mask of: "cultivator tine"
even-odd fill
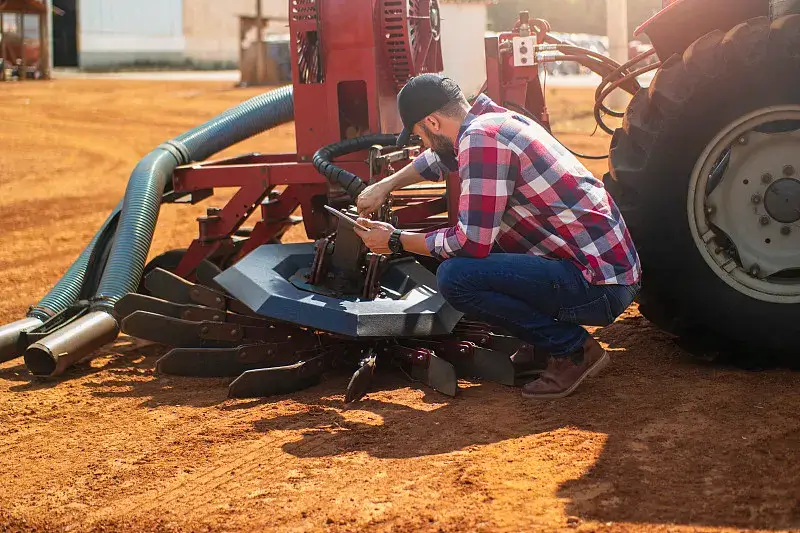
[[[311,354],[318,354],[306,360],[302,360],[294,364],[284,366],[258,369],[246,371],[230,384],[228,398],[244,398],[263,397],[286,394],[304,389],[317,384],[330,363],[330,352],[319,353],[315,350],[307,353]]]
[[[200,326],[206,322],[195,322],[178,319],[145,311],[136,311],[123,319],[121,323],[121,331],[131,336],[141,339],[175,347],[230,347],[233,343],[212,339],[202,339],[200,335]]]
[[[516,379],[516,374],[514,366],[509,355],[502,352],[476,347],[474,347],[471,357],[458,360],[455,366],[460,376],[486,380],[509,386],[515,385]]]
[[[203,285],[223,294],[229,294],[213,279],[223,271],[209,261],[201,261],[195,271],[195,276],[198,282]]]
[[[180,304],[137,293],[128,293],[115,304],[115,311],[121,320],[137,311],[143,311],[183,320],[198,322],[203,321],[222,322],[245,325],[268,327],[271,323],[266,319],[237,314],[203,306],[187,304]]]
[[[515,384],[515,370],[509,354],[494,350],[477,347],[471,342],[464,341],[460,342],[448,341],[438,342],[419,340],[414,339],[413,343],[433,350],[437,354],[453,364],[459,377],[464,378],[472,378],[490,381],[512,386]]]
[[[286,341],[295,334],[304,334],[304,330],[280,324],[276,324],[265,327],[259,327],[208,321],[194,322],[143,311],[136,311],[125,318],[122,322],[122,331],[131,336],[175,347],[190,348],[209,348],[232,347],[259,342],[281,342]]]
[[[259,317],[241,302],[211,288],[201,285],[192,283],[161,268],[156,268],[145,277],[145,286],[153,296],[169,301],[182,304],[197,304],[211,308],[230,311],[238,314]]]
[[[361,399],[367,392],[372,381],[376,364],[376,355],[372,351],[369,356],[362,362],[362,366],[354,373],[348,385],[345,396],[345,403],[350,403]]]
[[[431,354],[426,367],[418,366],[412,366],[412,376],[416,379],[420,379],[430,387],[448,396],[454,397],[457,391],[458,385],[456,373],[454,366],[450,363],[435,355]]]
[[[172,350],[157,361],[156,368],[159,373],[180,376],[203,377],[236,377],[247,371],[268,367],[289,365],[297,361],[297,345],[294,341],[284,343],[256,344],[240,346],[235,348],[177,348]]]
[[[411,365],[411,376],[437,391],[452,397],[456,395],[458,384],[455,368],[451,363],[435,355],[433,351],[423,348],[413,348],[394,344],[390,349],[396,358]]]

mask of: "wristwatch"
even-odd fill
[[[402,232],[400,229],[396,229],[391,235],[389,239],[388,245],[390,249],[393,253],[400,253],[404,251],[403,246],[400,239]]]

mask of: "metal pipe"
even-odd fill
[[[18,351],[17,343],[21,334],[42,325],[43,321],[34,317],[28,317],[0,327],[0,363],[11,360],[22,354]]]
[[[24,355],[25,364],[32,373],[37,376],[59,376],[69,367],[116,338],[119,332],[119,327],[114,317],[106,312],[96,311],[90,313],[41,340],[29,346]]]

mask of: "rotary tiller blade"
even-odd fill
[[[412,377],[420,380],[430,387],[439,392],[451,397],[456,396],[458,385],[455,367],[450,363],[435,355],[431,354],[428,362],[427,367],[419,366],[412,366]]]
[[[307,360],[290,365],[278,367],[256,369],[245,372],[229,385],[228,398],[243,398],[264,397],[285,394],[298,391],[312,386],[318,383],[327,366],[328,355],[324,353]]]
[[[365,360],[360,368],[355,372],[350,381],[347,388],[345,398],[345,403],[350,403],[361,399],[367,392],[373,377],[376,364],[376,355],[373,353]]]

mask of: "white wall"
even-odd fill
[[[461,87],[464,93],[469,96],[479,91],[486,78],[484,39],[488,24],[487,7],[479,3],[454,4],[440,3],[441,17],[442,47],[444,70],[445,74],[453,78]]]
[[[211,63],[220,63],[237,68],[239,59],[239,16],[254,16],[256,0],[184,0],[184,27],[186,42],[186,57],[198,64]],[[279,18],[284,20],[271,22],[265,34],[288,34],[288,0],[261,0],[263,17],[268,18]]]
[[[81,0],[79,7],[79,45],[80,65],[87,68],[122,64],[140,61],[179,61],[183,54],[184,48],[182,0]]]

